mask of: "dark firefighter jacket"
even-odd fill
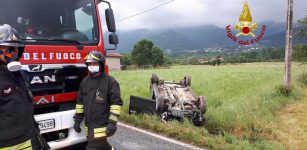
[[[38,128],[36,128],[36,124],[34,119],[33,97],[29,90],[28,85],[23,78],[19,71],[14,73],[9,71],[4,67],[0,65],[0,148],[8,147],[14,145],[18,144],[27,140],[33,137],[36,132],[39,132]]]
[[[112,77],[105,74],[103,74],[95,78],[88,76],[83,79],[80,86],[77,99],[75,121],[81,121],[85,117],[85,130],[89,141],[100,138],[106,137],[106,127],[109,122],[117,122],[120,114],[121,108],[123,104],[122,100],[120,96],[120,89],[119,85],[116,80]]]

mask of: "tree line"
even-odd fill
[[[270,62],[274,61],[276,62],[283,61],[285,56],[284,49],[282,48],[264,48],[266,49],[259,50],[255,50],[247,52],[243,52],[238,54],[231,54],[225,55],[226,61],[229,63],[241,63],[260,62]]]
[[[285,57],[284,48],[267,48],[259,50],[255,50],[247,52],[218,53],[209,53],[211,54],[202,53],[190,54],[186,53],[184,54],[171,56],[167,58],[164,54],[162,49],[158,47],[154,46],[152,42],[148,40],[142,40],[134,45],[133,51],[129,54],[124,55],[121,59],[121,64],[126,65],[124,66],[136,65],[140,68],[145,68],[149,66],[157,67],[169,64],[178,64],[185,65],[189,64],[194,65],[218,65],[230,63],[241,63],[264,62],[283,62]],[[303,44],[294,46],[293,51],[293,60],[300,62],[307,62],[307,44]]]

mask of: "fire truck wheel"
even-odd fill
[[[152,85],[154,83],[158,84],[158,78],[156,74],[152,74],[151,81]]]
[[[198,99],[199,101],[199,106],[200,110],[204,115],[206,113],[207,107],[207,101],[205,97],[201,96],[200,95]]]

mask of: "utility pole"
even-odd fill
[[[293,0],[288,0],[288,4],[287,19],[287,26],[286,35],[285,52],[285,66],[284,83],[284,87],[286,87],[288,89],[292,88],[291,87],[291,62],[292,44],[292,36],[293,18]]]

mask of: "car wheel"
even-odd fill
[[[205,97],[201,96],[199,96],[198,100],[199,98],[199,106],[200,110],[204,115],[207,109],[207,101]]]
[[[158,78],[156,74],[152,74],[151,81],[152,85],[154,83],[158,84]]]
[[[187,86],[191,86],[191,77],[189,76],[185,76],[184,79],[184,84]]]

